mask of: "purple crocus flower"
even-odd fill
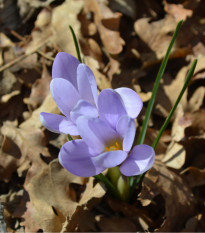
[[[109,115],[109,109],[113,108],[117,109],[119,107],[115,104],[112,106],[105,104],[106,110],[101,114],[101,110],[99,110],[97,105],[98,99],[98,94],[96,82],[95,78],[92,72],[89,67],[84,64],[81,64],[76,58],[71,55],[64,52],[59,52],[56,57],[53,64],[52,75],[52,80],[50,86],[52,96],[63,115],[59,115],[55,114],[42,112],[40,115],[41,122],[47,129],[53,132],[74,135],[79,135],[78,129],[76,123],[78,117],[82,116],[97,117],[100,115],[107,114]],[[126,114],[132,118],[136,118],[141,110],[142,106],[142,102],[140,98],[136,92],[128,88],[120,88],[113,90],[120,98],[124,106],[124,114]],[[114,118],[110,117],[109,121],[112,126]],[[100,97],[100,104],[103,105],[105,101]],[[110,101],[108,97],[106,101]]]
[[[59,155],[59,161],[68,171],[78,176],[87,177],[96,175],[109,168],[120,166],[120,172],[126,176],[131,176],[141,174],[151,168],[154,162],[155,154],[153,148],[147,145],[138,145],[133,148],[131,152],[130,151],[134,140],[136,127],[134,120],[127,113],[132,115],[137,114],[132,109],[128,110],[125,105],[125,102],[121,96],[117,91],[110,89],[105,89],[100,93],[97,103],[100,117],[95,117],[79,116],[76,122],[79,134],[83,138],[81,139],[70,141],[64,144],[61,149]],[[137,110],[138,114],[141,109],[140,104]]]
[[[98,117],[98,112],[96,106],[98,95],[96,81],[94,76],[92,72],[89,67],[84,64],[81,64],[76,58],[69,54],[60,51],[57,55],[54,61],[52,71],[52,80],[50,84],[50,88],[52,96],[61,112],[62,112],[64,116],[55,114],[42,112],[40,116],[41,121],[44,126],[51,131],[57,133],[69,134],[74,135],[79,135],[76,125],[77,116],[80,116],[81,114],[93,117]],[[78,114],[74,113],[77,109]]]

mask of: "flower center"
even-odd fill
[[[115,144],[107,147],[105,147],[106,152],[107,151],[112,151],[121,150],[122,148],[118,142],[115,142]]]

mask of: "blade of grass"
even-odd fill
[[[138,139],[137,144],[143,144],[148,126],[149,121],[154,104],[156,97],[156,96],[160,82],[161,79],[164,73],[169,57],[173,46],[179,31],[181,27],[183,21],[181,19],[177,25],[177,26],[173,35],[170,43],[165,56],[162,62],[156,78],[152,92],[152,95],[148,105],[143,123]]]
[[[152,94],[150,101],[149,101],[147,109],[145,114],[145,118],[143,122],[142,126],[137,142],[137,144],[143,144],[148,126],[149,121],[154,104],[156,97],[156,96],[160,82],[161,79],[165,71],[168,60],[173,46],[175,42],[179,31],[183,22],[181,19],[177,25],[175,30],[168,48],[164,58],[160,66],[155,82],[153,87]],[[139,175],[139,179],[137,175],[137,177],[130,177],[129,180],[131,189],[131,193],[135,192],[134,191],[134,189],[138,180],[142,180],[144,176],[143,174],[141,175]]]
[[[191,78],[192,77],[197,63],[197,59],[195,59],[192,63],[192,64],[187,74],[184,85],[182,88],[180,93],[174,105],[164,123],[159,132],[152,145],[153,149],[155,149],[160,139],[170,120],[173,115],[173,114],[181,99],[186,89],[187,88]],[[133,193],[136,186],[136,185],[140,186],[144,177],[146,173],[146,172],[138,176],[134,177],[131,178],[134,178],[130,181],[133,183],[130,183],[131,188],[130,193],[131,191],[131,197]]]
[[[187,74],[183,88],[182,88],[180,93],[174,105],[165,121],[159,132],[152,145],[153,149],[155,149],[161,137],[169,122],[181,99],[186,89],[187,88],[191,78],[193,74],[197,63],[197,59],[195,59],[192,64],[190,68],[188,73]]]
[[[80,50],[77,38],[76,37],[75,33],[72,27],[70,26],[72,25],[69,25],[70,31],[71,31],[75,46],[77,54],[78,59],[82,64],[83,62],[81,58],[80,51]]]

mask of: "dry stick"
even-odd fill
[[[0,72],[1,72],[9,68],[19,62],[24,59],[28,56],[36,52],[47,43],[50,39],[49,37],[48,39],[47,39],[44,41],[38,46],[34,49],[27,53],[17,58],[6,64],[1,67],[0,68]]]
[[[35,51],[38,53],[43,57],[44,57],[49,60],[54,61],[54,58],[50,56],[46,55],[46,54],[39,50]]]

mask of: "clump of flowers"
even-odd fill
[[[135,119],[141,111],[143,105],[142,101],[136,92],[129,88],[105,89],[98,94],[95,77],[89,67],[81,63],[74,57],[66,53],[62,52],[56,56],[53,66],[52,73],[52,80],[50,86],[52,96],[63,115],[54,114],[42,112],[40,115],[41,122],[47,129],[53,132],[74,135],[79,135],[81,139],[69,141],[61,147],[59,155],[59,160],[63,167],[73,174],[83,177],[95,176],[107,169],[118,168],[118,174],[125,176],[135,176],[143,173],[150,169],[154,163],[155,153],[152,147],[145,144],[137,145],[132,148],[135,136],[136,128]],[[110,172],[112,181],[113,179],[113,172]],[[118,178],[122,177],[118,175]]]
[[[81,139],[69,141],[61,147],[59,155],[59,160],[63,167],[75,175],[85,177],[94,176],[106,185],[109,190],[116,196],[127,202],[130,198],[136,185],[139,185],[146,171],[150,169],[153,165],[155,157],[154,150],[160,138],[167,126],[172,116],[186,89],[193,74],[197,63],[195,58],[186,77],[184,85],[178,97],[167,118],[159,131],[157,136],[151,146],[143,144],[149,120],[153,107],[160,81],[163,75],[173,46],[182,23],[180,20],[176,28],[169,46],[159,69],[153,89],[151,98],[148,104],[145,116],[138,140],[138,145],[133,146],[136,128],[135,123],[135,119],[141,111],[143,103],[137,93],[128,88],[109,89],[105,89],[98,95],[97,87],[95,78],[88,66],[79,62],[81,60],[80,53],[76,37],[72,27],[70,27],[72,33],[76,48],[78,59],[66,53],[61,52],[56,57],[53,65],[52,76],[52,80],[50,86],[52,96],[63,115],[59,115],[42,112],[40,115],[41,122],[47,129],[53,132],[74,135],[79,135]],[[108,168],[108,178],[101,173]]]

